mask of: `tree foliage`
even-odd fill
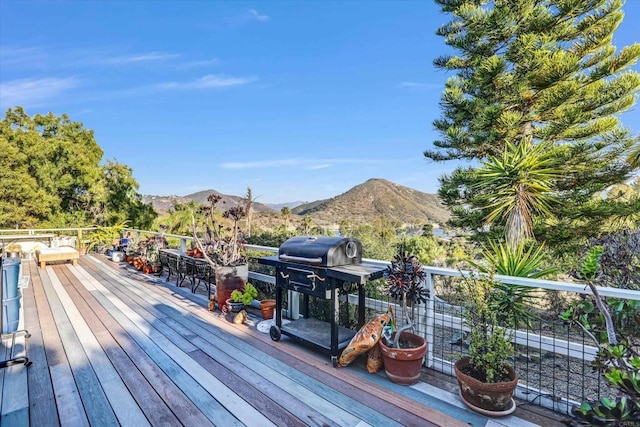
[[[611,225],[611,220],[618,212],[638,209],[638,202],[618,200],[614,205],[597,196],[614,184],[623,183],[638,165],[630,154],[638,140],[623,127],[617,115],[634,105],[640,85],[640,76],[628,68],[640,57],[640,43],[617,50],[612,44],[612,37],[623,17],[622,0],[531,0],[513,1],[435,0],[453,18],[436,32],[456,51],[454,55],[437,58],[434,62],[437,67],[457,73],[447,81],[440,103],[442,114],[433,124],[443,137],[434,142],[435,149],[423,153],[434,161],[467,160],[478,166],[461,167],[441,178],[440,196],[453,212],[452,226],[481,231],[479,237],[497,237],[507,231],[521,240],[530,235],[547,242],[549,247],[562,252],[574,250],[588,237],[595,236]],[[523,152],[529,143],[533,148]]]
[[[0,227],[70,226],[103,225],[112,225],[128,219],[132,226],[148,227],[156,213],[151,207],[143,204],[140,197],[136,192],[138,185],[133,177],[131,168],[109,160],[105,166],[100,164],[103,152],[94,139],[93,131],[85,128],[82,123],[71,121],[68,115],[56,116],[52,113],[30,117],[20,106],[7,111],[4,119],[0,121],[0,148],[3,154],[0,158],[0,176],[2,180],[0,191]]]

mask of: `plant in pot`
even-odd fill
[[[407,323],[393,334],[385,333],[379,341],[379,345],[383,358],[386,376],[394,383],[405,385],[415,384],[419,379],[424,357],[426,353],[426,342],[424,337],[408,331],[414,329],[413,314],[417,304],[426,302],[427,296],[427,291],[423,286],[425,273],[416,256],[407,255],[403,247],[400,247],[392,263],[385,272],[388,287],[387,291],[390,297],[401,303],[402,309],[402,318]]]
[[[518,382],[517,372],[505,362],[514,352],[508,327],[512,322],[512,316],[503,316],[495,310],[496,299],[501,298],[497,282],[490,276],[483,275],[475,276],[462,277],[462,289],[468,301],[464,311],[464,324],[470,331],[469,356],[464,357],[456,362],[454,368],[458,382],[460,395],[465,404],[478,412],[488,415],[500,416],[513,412],[515,405],[512,397]]]
[[[12,243],[8,245],[7,244],[6,250],[7,256],[10,257],[15,258],[19,258],[21,257],[22,249],[21,245],[17,243]]]
[[[239,289],[232,290],[230,297],[226,302],[229,311],[234,312],[238,312],[251,303],[258,295],[257,289],[250,283],[246,283],[243,288]]]
[[[260,307],[262,315],[265,320],[273,319],[275,309],[276,305],[276,300],[274,299],[265,299],[260,301]]]
[[[232,292],[237,289],[243,289],[248,279],[248,267],[244,236],[238,225],[240,221],[246,214],[244,208],[240,205],[229,208],[223,213],[218,212],[216,206],[222,198],[219,194],[211,193],[206,200],[210,203],[201,210],[203,215],[199,215],[200,221],[196,221],[196,215],[192,215],[192,227],[194,242],[204,258],[213,268],[215,273],[215,298],[221,311],[227,311],[226,302],[230,297]],[[201,237],[197,236],[199,227],[205,230]]]

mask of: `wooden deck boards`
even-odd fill
[[[23,267],[31,276],[31,285],[23,291],[24,324],[32,336],[17,343],[26,347],[26,355],[34,362],[30,368],[18,365],[0,371],[2,426],[27,425],[119,425],[204,426],[208,425],[291,426],[315,425],[320,426],[441,426],[486,425],[488,419],[445,402],[436,403],[418,389],[391,385],[382,374],[367,374],[361,363],[345,368],[333,368],[328,356],[314,352],[287,339],[276,342],[250,325],[234,325],[218,312],[206,311],[206,299],[158,278],[134,272],[123,264],[112,263],[103,257],[84,256],[77,267],[66,264],[39,269],[34,261],[24,261]],[[551,425],[543,415],[536,415],[539,425]],[[7,341],[0,348],[0,355],[6,357]],[[536,417],[517,409],[531,419]]]

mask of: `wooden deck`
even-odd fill
[[[233,324],[219,312],[206,311],[206,298],[158,278],[136,272],[124,264],[115,264],[102,256],[82,256],[78,266],[63,264],[39,269],[34,261],[23,260],[23,274],[31,275],[31,282],[23,292],[24,327],[32,334],[29,339],[4,340],[0,352],[3,359],[26,354],[33,363],[30,367],[16,365],[0,370],[1,426],[51,426],[171,425],[202,426],[210,425],[285,426],[430,426],[504,426],[560,425],[553,414],[518,408],[513,416],[490,421],[463,406],[441,376],[425,374],[430,380],[411,387],[398,386],[386,380],[384,373],[368,374],[361,362],[343,369],[332,367],[328,356],[311,351],[284,338],[278,343],[257,330],[253,321],[240,325]]]

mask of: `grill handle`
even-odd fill
[[[315,264],[319,264],[323,261],[321,257],[314,258],[300,257],[283,254],[280,254],[278,258],[287,261],[308,263]]]

